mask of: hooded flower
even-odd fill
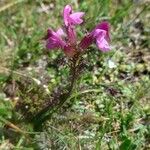
[[[82,23],[83,22],[82,18],[84,14],[84,12],[78,12],[72,13],[72,7],[70,5],[66,5],[63,12],[64,22],[66,27],[68,27],[70,25],[78,25]]]
[[[48,50],[49,49],[61,48],[67,56],[71,57],[72,56],[75,54],[75,49],[71,46],[67,44],[69,43],[67,43],[61,38],[65,36],[65,34],[62,29],[59,29],[55,32],[50,29],[48,29],[47,34],[45,38],[46,42],[46,46]]]
[[[94,40],[95,38],[96,40],[96,44],[99,49],[105,52],[105,51],[109,51],[110,49],[109,42],[108,44],[107,38],[109,38],[105,35],[108,33],[104,30],[100,29],[96,29],[93,33]]]
[[[75,31],[75,27],[73,26],[81,24],[83,22],[82,18],[84,14],[83,12],[77,12],[73,13],[72,11],[72,7],[70,5],[66,5],[63,11],[63,17],[66,31],[68,38],[68,42],[72,45],[76,45],[77,41],[76,33]]]
[[[100,23],[96,26],[96,29],[101,29],[106,31],[106,37],[107,41],[110,41],[110,34],[109,36],[110,32],[110,24],[106,21],[104,21]]]
[[[52,31],[54,30],[48,29],[47,31],[47,35],[45,39],[46,39],[46,46],[48,49],[61,48],[63,49],[66,44],[63,40],[62,37],[64,34],[63,30],[62,29],[58,29],[57,32]]]
[[[108,51],[110,50],[109,41],[110,39],[109,34],[110,26],[109,28],[109,23],[105,21],[101,23],[96,26],[92,31],[93,32],[91,32],[82,39],[79,45],[79,46],[82,50],[88,48],[95,40],[96,42],[96,44],[98,48],[102,51]]]

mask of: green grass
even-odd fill
[[[65,1],[57,0],[51,2],[47,0],[42,1],[38,0],[32,1],[28,0],[16,1],[10,0],[0,2],[0,149],[30,149],[75,150],[105,150],[109,149],[116,150],[146,150],[150,149],[149,141],[150,137],[150,101],[150,76],[150,61],[150,54],[149,50],[150,46],[148,12],[150,9],[148,2],[143,2],[137,3],[129,0],[119,1],[112,0],[77,1]],[[67,65],[60,65],[61,60],[65,55],[60,51],[53,51],[47,52],[42,41],[48,27],[55,29],[60,27],[63,23],[61,14],[64,6],[70,2],[75,10],[81,10],[86,12],[85,23],[78,29],[79,33],[79,40],[83,35],[86,30],[90,31],[98,22],[104,19],[108,20],[111,24],[111,39],[112,51],[107,53],[99,52],[95,46],[90,47],[88,54],[84,56],[87,66],[81,77],[78,81],[73,93],[64,106],[49,119],[44,125],[42,132],[35,132],[29,119],[46,106],[50,98],[48,91],[42,86],[46,84],[50,93],[59,85],[63,87],[67,81],[68,72]],[[111,69],[109,65],[109,60],[113,61],[117,67]],[[50,6],[50,9],[41,12],[43,6]],[[41,84],[37,83],[39,79]]]

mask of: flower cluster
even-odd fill
[[[54,31],[50,29],[47,30],[46,43],[46,48],[49,49],[53,49],[58,48],[62,49],[67,56],[72,57],[78,52],[80,51],[81,52],[88,48],[92,43],[96,42],[97,47],[102,51],[104,52],[110,50],[110,46],[109,44],[110,38],[109,36],[110,26],[108,22],[104,21],[98,24],[92,31],[85,35],[85,37],[80,41],[82,42],[77,42],[77,37],[75,29],[76,24],[77,25],[79,25],[84,22],[83,21],[84,12],[73,12],[72,8],[70,5],[66,5],[63,11],[64,27],[62,30],[61,28],[56,31]]]

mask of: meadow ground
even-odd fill
[[[74,0],[5,0],[1,0],[0,3],[0,150],[18,149],[29,150],[35,149],[70,150],[146,150],[150,149],[150,91],[150,16],[150,4],[149,0]],[[100,52],[94,44],[88,49],[88,53],[84,56],[85,66],[84,70],[75,87],[72,94],[64,105],[59,109],[45,122],[40,130],[34,130],[31,118],[33,117],[45,107],[49,104],[50,96],[58,85],[65,89],[68,75],[68,69],[64,59],[64,54],[59,50],[47,51],[42,40],[46,33],[48,27],[55,29],[63,24],[62,17],[62,10],[66,4],[71,4],[75,10],[86,12],[85,21],[80,28],[77,28],[78,32],[78,38],[81,39],[84,33],[91,30],[97,23],[103,20],[108,20],[111,25],[111,41],[112,51],[105,53]],[[53,108],[58,106],[54,103]]]

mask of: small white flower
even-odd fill
[[[108,60],[108,66],[110,69],[118,67],[117,66],[112,60]]]

